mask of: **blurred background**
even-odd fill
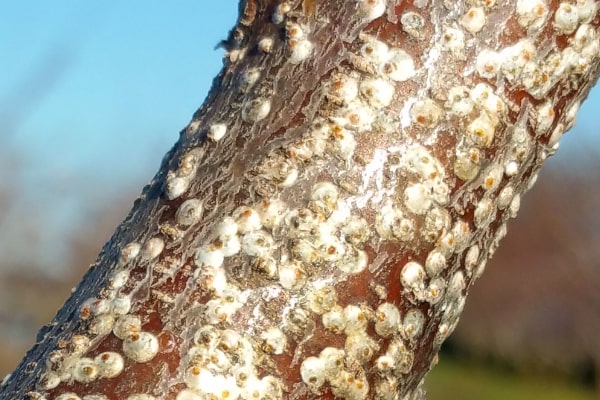
[[[221,65],[222,51],[214,49],[232,27],[237,15],[237,0],[164,2],[156,0],[113,2],[40,1],[0,2],[0,344],[0,379],[12,370],[32,343],[40,325],[49,322],[119,222],[123,219],[143,185],[152,178],[163,156],[202,101]],[[510,222],[509,233],[487,270],[471,291],[461,323],[442,351],[440,364],[427,379],[431,399],[600,399],[600,187],[599,128],[600,90],[596,89],[582,109],[575,128],[565,136],[558,154],[548,162],[535,188],[525,197],[518,220]]]

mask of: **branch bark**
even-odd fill
[[[533,185],[542,162],[557,150],[559,137],[573,125],[578,107],[598,76],[600,46],[598,4],[591,0],[563,2],[541,0],[397,1],[373,0],[244,0],[240,6],[240,18],[225,44],[225,65],[207,99],[163,161],[162,166],[55,319],[39,332],[36,344],[0,388],[0,399],[240,399],[423,399],[422,382],[427,371],[435,364],[438,350],[457,323],[469,288],[506,233],[507,220],[517,214],[521,195]]]

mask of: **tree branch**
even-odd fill
[[[53,322],[41,330],[34,347],[0,389],[0,399],[130,399],[419,399],[425,396],[420,382],[436,361],[438,349],[457,324],[469,288],[506,233],[506,221],[517,214],[521,195],[533,185],[542,162],[556,151],[558,140],[574,123],[576,112],[599,73],[598,3],[588,0],[572,2],[471,0],[467,1],[306,0],[302,1],[246,0],[240,6],[240,20],[227,39],[225,65],[207,98],[133,208]]]

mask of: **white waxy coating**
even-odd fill
[[[345,342],[344,348],[347,355],[350,360],[354,360],[364,365],[371,360],[375,353],[379,348],[377,342],[364,332],[360,332],[360,333],[348,335]]]
[[[510,161],[505,165],[504,172],[507,177],[511,177],[516,176],[519,171],[519,165],[520,164],[515,161]]]
[[[470,90],[469,95],[473,102],[488,112],[489,120],[493,120],[497,118],[498,113],[504,112],[505,105],[502,99],[495,94],[494,88],[487,84],[483,83],[478,83]],[[535,51],[535,47],[530,52],[532,53]],[[530,53],[528,57],[533,57]]]
[[[357,274],[363,271],[367,268],[368,264],[368,257],[366,251],[354,249],[348,253],[336,264],[339,269],[344,272],[350,274]]]
[[[111,301],[110,307],[111,311],[115,316],[128,314],[131,309],[132,304],[130,296],[126,296],[118,295]]]
[[[478,245],[472,245],[468,250],[465,256],[464,266],[468,272],[472,272],[477,266],[479,259],[480,250]]]
[[[430,99],[425,99],[416,101],[412,106],[410,110],[411,120],[415,122],[415,123],[424,127],[430,128],[436,126],[441,116],[441,111],[436,102]]]
[[[282,287],[289,290],[297,290],[303,287],[306,282],[306,273],[300,264],[292,263],[285,263],[280,265],[278,269],[279,278],[279,282]]]
[[[400,326],[401,322],[401,318],[400,313],[397,307],[390,303],[383,303],[377,308],[376,313],[376,320],[374,328],[377,334],[384,337],[389,337],[397,332]]]
[[[322,315],[322,322],[324,327],[334,333],[342,333],[346,326],[346,321],[344,311],[340,306],[335,306],[331,310],[327,312]]]
[[[593,0],[577,0],[577,9],[579,20],[583,23],[589,23],[594,17],[597,11],[599,6],[597,1]]]
[[[478,7],[472,7],[464,14],[459,23],[471,34],[475,34],[481,30],[484,26],[487,20],[485,12],[482,8]]]
[[[291,7],[289,3],[286,1],[280,2],[277,6],[271,19],[274,24],[279,24],[283,22],[287,13],[291,11]]]
[[[425,271],[422,266],[418,263],[414,261],[409,261],[411,262],[406,263],[401,272],[401,282],[404,288],[409,290],[413,290],[418,289],[422,287],[424,283]]]
[[[300,367],[300,372],[303,382],[310,386],[310,387],[317,388],[321,387],[325,381],[325,363],[323,359],[312,356],[305,359],[302,363]]]
[[[270,234],[265,231],[260,230],[256,231],[250,232],[244,235],[241,242],[241,247],[243,252],[251,256],[257,256],[255,257],[265,256],[269,254],[273,246],[274,242],[273,238]]]
[[[220,249],[224,256],[225,257],[230,257],[238,253],[241,249],[241,243],[238,236],[234,235],[230,236],[223,235],[219,237],[219,239],[221,245]]]
[[[111,314],[104,314],[96,317],[91,320],[89,327],[89,332],[94,335],[103,336],[108,335],[114,327],[115,320],[115,316]]]
[[[82,335],[74,335],[71,339],[70,348],[71,346],[74,355],[80,355],[84,353],[90,349],[91,345],[91,340],[88,336]]]
[[[246,122],[252,123],[260,121],[267,117],[271,110],[271,100],[263,98],[259,98],[253,100],[247,101],[244,105],[242,109],[242,119]]]
[[[465,42],[464,31],[455,27],[448,27],[444,29],[443,34],[442,50],[449,51],[455,56],[462,58],[464,56]]]
[[[400,17],[400,22],[402,26],[402,29],[415,39],[423,39],[424,34],[425,22],[424,18],[419,14],[415,12],[406,12]]]
[[[577,8],[573,4],[565,2],[561,2],[555,14],[554,19],[554,28],[562,34],[569,34],[574,32],[577,27],[579,20],[579,16]]]
[[[321,202],[325,208],[333,208],[338,198],[339,193],[336,186],[329,182],[321,182],[314,185],[312,189],[311,197],[314,201]]]
[[[345,333],[348,335],[363,332],[367,328],[368,321],[367,317],[361,307],[354,305],[349,305],[344,308],[345,329]]]
[[[542,27],[545,24],[549,11],[548,3],[544,0],[517,0],[516,5],[517,20],[520,25],[529,30],[536,30]]]
[[[554,105],[550,102],[546,102],[541,105],[537,108],[538,113],[536,129],[536,133],[541,134],[545,134],[549,130],[552,125],[554,121],[555,117]]]
[[[190,184],[190,178],[187,176],[181,177],[171,173],[169,173],[165,184],[165,192],[169,200],[173,200],[179,197],[185,193],[188,189]]]
[[[553,130],[548,140],[548,146],[554,149],[558,149],[559,145],[559,141],[565,132],[565,127],[563,123],[558,123]]]
[[[479,75],[485,78],[494,78],[498,74],[501,64],[502,60],[500,56],[497,52],[488,49],[484,49],[478,54],[476,62],[476,68]]]
[[[260,220],[261,224],[267,228],[271,229],[281,224],[283,220],[285,214],[288,210],[286,206],[282,201],[278,200],[264,200],[257,209],[258,214],[259,212]]]
[[[409,310],[406,314],[403,319],[402,330],[403,337],[409,340],[414,340],[420,336],[423,330],[424,326],[425,319],[423,313],[418,309],[414,308]]]
[[[114,272],[110,279],[110,285],[112,289],[118,289],[122,287],[126,284],[128,280],[130,275],[130,271],[126,269],[125,269],[118,271]]]
[[[466,286],[465,278],[463,272],[459,270],[454,273],[450,279],[447,292],[448,296],[448,299],[456,299],[460,297]]]
[[[304,61],[309,58],[312,53],[313,49],[313,44],[308,40],[304,39],[298,40],[293,39],[289,41],[288,46],[291,51],[288,61],[292,64],[298,64]]]
[[[292,252],[294,259],[309,263],[315,262],[319,256],[312,243],[306,240],[301,240],[292,248]]]
[[[427,256],[425,264],[425,268],[429,277],[435,277],[439,275],[447,266],[447,260],[445,256],[441,251],[437,250],[432,250]]]
[[[81,399],[77,394],[70,392],[68,393],[64,393],[59,395],[54,399],[57,400],[81,400]]]
[[[239,85],[240,85],[240,90],[244,93],[246,92],[254,86],[260,77],[261,75],[260,71],[256,68],[251,68],[241,73]]]
[[[474,222],[476,227],[482,228],[488,225],[492,220],[494,215],[495,207],[492,201],[488,198],[484,198],[478,202],[474,212]]]
[[[324,361],[325,373],[327,379],[331,379],[337,375],[343,369],[344,365],[345,351],[341,349],[333,347],[327,347],[323,349],[318,357]]]
[[[358,11],[360,16],[367,22],[369,22],[380,17],[385,13],[386,9],[386,0],[356,0],[358,4]]]
[[[520,196],[519,194],[515,194],[515,195],[510,203],[509,207],[510,215],[513,219],[517,214],[520,208]]]
[[[119,318],[116,322],[113,328],[113,334],[120,339],[124,340],[130,335],[134,333],[139,333],[141,330],[141,320],[138,316],[132,315],[124,315]]]
[[[468,181],[474,178],[480,171],[481,153],[479,149],[472,147],[474,148],[462,149],[457,149],[456,159],[454,163],[454,172],[457,177],[465,181]]]
[[[395,366],[395,361],[393,357],[387,355],[383,355],[379,357],[375,360],[375,365],[378,371],[383,372],[387,372],[393,370]]]
[[[369,104],[375,108],[380,108],[388,106],[391,102],[395,93],[395,89],[391,84],[380,78],[373,79],[369,79],[362,82],[360,86],[360,90],[362,94],[366,99]]]
[[[343,225],[342,230],[346,241],[350,243],[355,245],[363,243],[368,240],[371,234],[370,228],[368,223],[364,218],[355,216],[351,216],[349,220]]]
[[[123,351],[126,356],[136,362],[142,363],[150,361],[157,355],[159,348],[158,340],[156,336],[148,332],[140,332],[129,335],[123,342]]]
[[[439,302],[443,296],[446,283],[443,277],[438,277],[431,280],[426,290],[425,300],[431,304],[435,304]]]
[[[445,108],[450,110],[454,114],[460,117],[464,117],[472,112],[474,105],[473,101],[470,97],[470,91],[468,87],[464,86],[453,86],[448,93],[448,98],[444,105]]]
[[[468,244],[472,234],[469,225],[466,221],[460,219],[455,222],[452,228],[451,234],[453,235],[455,241],[454,246],[457,251],[461,251],[465,249]]]
[[[43,376],[41,382],[41,387],[45,390],[50,390],[56,388],[61,382],[61,377],[57,373],[51,372],[46,372]],[[0,387],[2,387],[11,375],[7,375],[0,384]]]
[[[237,225],[237,230],[241,233],[245,233],[258,230],[262,227],[260,214],[252,208],[247,206],[242,206],[233,211],[232,217]],[[222,234],[226,234],[225,232]]]
[[[124,360],[122,356],[118,353],[114,352],[104,352],[97,355],[94,360],[98,368],[98,372],[101,377],[106,378],[112,378],[117,376],[123,371],[124,367]]]
[[[416,74],[415,64],[413,58],[406,52],[400,49],[396,49],[388,53],[389,57],[382,66],[383,71],[391,80],[398,82],[403,82],[413,78]]]
[[[201,200],[191,198],[185,201],[180,205],[176,213],[175,218],[176,222],[181,225],[185,226],[189,226],[197,223],[200,219],[202,214],[203,208]]]
[[[291,22],[287,22],[286,25],[286,38],[291,39],[301,39],[306,37],[306,33],[300,24],[295,23]]]
[[[185,389],[180,392],[177,395],[175,400],[200,400],[204,399],[202,397],[191,390],[187,389]]]
[[[207,246],[199,249],[196,254],[195,260],[195,264],[199,267],[205,266],[220,267],[224,260],[224,256],[223,252],[219,249],[214,249],[209,246]]]
[[[100,394],[93,394],[89,395],[85,395],[83,398],[83,400],[108,400],[108,397],[104,395]]]
[[[419,215],[426,213],[431,207],[432,203],[431,198],[429,195],[430,190],[427,187],[427,186],[421,183],[416,183],[407,187],[404,192],[404,201],[408,209],[412,212]]]
[[[258,49],[264,53],[269,53],[272,51],[273,45],[274,42],[272,38],[268,37],[266,38],[262,38],[258,43]]]
[[[367,59],[375,64],[382,64],[390,58],[389,49],[387,45],[383,42],[378,40],[373,39],[366,42],[361,48],[361,55]]]
[[[221,140],[225,135],[227,132],[227,127],[226,125],[221,123],[216,123],[218,124],[211,124],[208,130],[207,137],[211,140],[216,142]]]
[[[527,191],[531,190],[537,181],[537,180],[539,176],[537,172],[530,176],[527,182]]]
[[[226,217],[215,227],[214,234],[217,236],[232,236],[237,234],[238,230],[238,225],[232,217]]]
[[[334,134],[333,137],[334,138],[333,147],[337,156],[342,159],[347,160],[351,159],[352,156],[356,147],[357,143],[351,131],[343,129]]]
[[[337,397],[346,399],[366,400],[369,392],[369,386],[368,381],[356,378],[354,372],[344,370],[336,377],[332,380],[332,392]]]
[[[163,250],[165,245],[164,240],[158,237],[154,237],[147,241],[144,246],[143,251],[143,257],[149,260],[153,260],[161,254]]]
[[[108,313],[110,310],[110,303],[107,299],[103,299],[92,298],[85,301],[81,307],[80,314],[86,314],[88,311],[92,316],[96,316]]]
[[[330,236],[323,236],[321,240],[323,242],[319,248],[319,254],[322,259],[329,262],[338,261],[343,257],[346,251],[344,245],[341,241],[334,237]]]
[[[329,311],[336,305],[337,299],[337,294],[333,286],[324,282],[313,284],[310,291],[308,293],[307,300],[308,306],[312,312],[319,314]]]
[[[468,138],[477,146],[482,147],[488,147],[492,144],[494,137],[495,133],[495,129],[493,124],[491,120],[485,115],[481,115],[470,123],[467,129]]]
[[[99,371],[98,367],[92,358],[83,357],[78,360],[75,364],[72,371],[72,376],[75,381],[82,383],[88,383],[93,381],[97,379]]]
[[[275,327],[269,328],[261,334],[261,338],[263,341],[263,348],[267,353],[276,354],[281,354],[284,352],[287,341],[287,339],[283,332],[279,328]]]
[[[495,163],[488,167],[484,173],[483,179],[481,185],[481,187],[487,191],[493,191],[498,188],[498,187],[501,182],[503,174],[503,167],[499,164]]]
[[[537,50],[533,41],[528,39],[522,39],[513,45],[505,47],[499,54],[499,57],[502,63],[501,69],[504,74],[504,77],[510,81],[513,82],[521,77],[525,68],[536,55]]]
[[[124,266],[136,258],[140,252],[141,248],[140,243],[132,242],[123,247],[120,252],[119,264]]]
[[[202,400],[202,398],[200,395],[189,389],[183,389],[181,392],[177,393],[177,397],[175,397],[175,400]]]
[[[348,103],[355,99],[358,95],[358,81],[350,76],[345,75],[335,76],[332,86],[332,94],[334,95],[344,102]]]

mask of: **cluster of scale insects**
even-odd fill
[[[347,62],[321,83],[322,109],[299,137],[271,152],[244,177],[247,184],[261,199],[238,207],[218,220],[193,254],[193,282],[210,297],[203,304],[181,363],[180,379],[186,386],[176,395],[176,400],[282,399],[288,387],[276,374],[262,374],[259,360],[282,355],[317,324],[331,334],[344,336],[342,347],[325,347],[312,355],[296,350],[299,377],[308,393],[319,394],[326,384],[335,396],[349,400],[396,398],[407,374],[411,373],[416,349],[429,319],[438,321],[433,345],[437,349],[453,330],[464,305],[466,287],[483,272],[486,261],[506,233],[506,219],[517,214],[521,193],[533,185],[537,175],[531,174],[524,185],[518,184],[532,164],[532,152],[542,160],[556,151],[558,140],[573,124],[580,101],[574,101],[557,124],[553,101],[544,99],[558,84],[588,74],[600,51],[598,31],[590,24],[599,6],[592,0],[561,2],[553,14],[547,0],[517,0],[512,18],[531,35],[501,48],[482,48],[467,69],[479,81],[450,86],[443,95],[412,90],[400,103],[399,89],[424,80],[427,62],[362,31],[350,48]],[[162,351],[158,334],[143,330],[144,319],[132,303],[133,290],[125,296],[120,289],[132,283],[128,266],[135,262],[157,263],[169,241],[156,235],[143,243],[133,242],[124,246],[103,297],[90,299],[80,307],[79,316],[88,326],[87,334],[74,335],[50,355],[40,389],[48,392],[64,382],[88,383],[118,377],[129,363],[149,363]],[[379,300],[378,304],[340,302],[335,283],[367,273],[372,262],[367,249],[386,242],[401,243],[408,249],[429,248],[425,255],[407,259],[398,276],[408,307],[388,302],[387,282],[372,282],[371,289]],[[450,16],[442,25],[439,40],[432,41],[430,56],[461,62],[467,58],[477,34],[486,30],[488,15],[497,5],[495,0],[469,0],[467,9],[459,11],[450,0],[444,2]],[[209,148],[229,139],[230,129],[224,122],[215,122],[206,128],[207,142],[181,156],[178,167],[167,174],[164,189],[169,201],[187,197]],[[284,1],[275,8],[271,21],[282,28],[286,61],[295,67],[311,59],[319,46],[311,41],[311,25],[291,16],[291,4]],[[247,331],[236,330],[234,319],[257,291],[284,302],[281,320],[261,314]],[[179,204],[168,236],[178,238],[202,221],[206,212],[204,200],[191,196]],[[398,18],[404,34],[417,43],[427,42],[431,23],[422,14],[429,1],[419,0]],[[427,131],[428,144],[414,140],[376,150],[361,164],[355,162],[361,140],[374,132],[389,137],[400,135],[417,139]],[[246,124],[257,124],[272,115],[273,100],[267,96],[245,98],[239,114]],[[500,84],[521,87],[539,103],[526,105],[514,125],[506,123],[515,105],[498,89]],[[385,15],[389,8],[386,0],[354,0],[357,17],[364,25]],[[284,194],[327,167],[342,168],[340,173],[312,184],[306,199],[285,200]],[[558,35],[568,35],[565,47],[541,51],[536,45],[535,36],[550,22]],[[251,266],[250,272],[263,286],[246,289],[230,273],[235,262]],[[440,126],[452,125],[455,145],[443,158],[434,148]],[[105,351],[93,357],[86,355],[100,339],[112,334],[120,340],[121,351]],[[245,94],[263,78],[261,69],[249,68],[241,75],[238,89]],[[256,47],[265,56],[275,51],[279,37],[262,37]],[[105,395],[58,394],[54,400],[105,400]],[[126,400],[155,400],[153,394],[131,394]],[[245,51],[238,49],[228,54],[229,60],[242,60]],[[505,131],[504,151],[490,157]],[[460,182],[462,199],[456,199],[456,182]],[[32,399],[46,399],[42,393],[30,393]],[[462,216],[468,208],[472,213],[472,222]],[[492,235],[483,234],[500,221]],[[463,200],[463,210],[451,209]],[[536,143],[543,137],[546,144],[540,148]],[[419,389],[405,398],[421,395]],[[391,116],[391,107],[402,111]]]

